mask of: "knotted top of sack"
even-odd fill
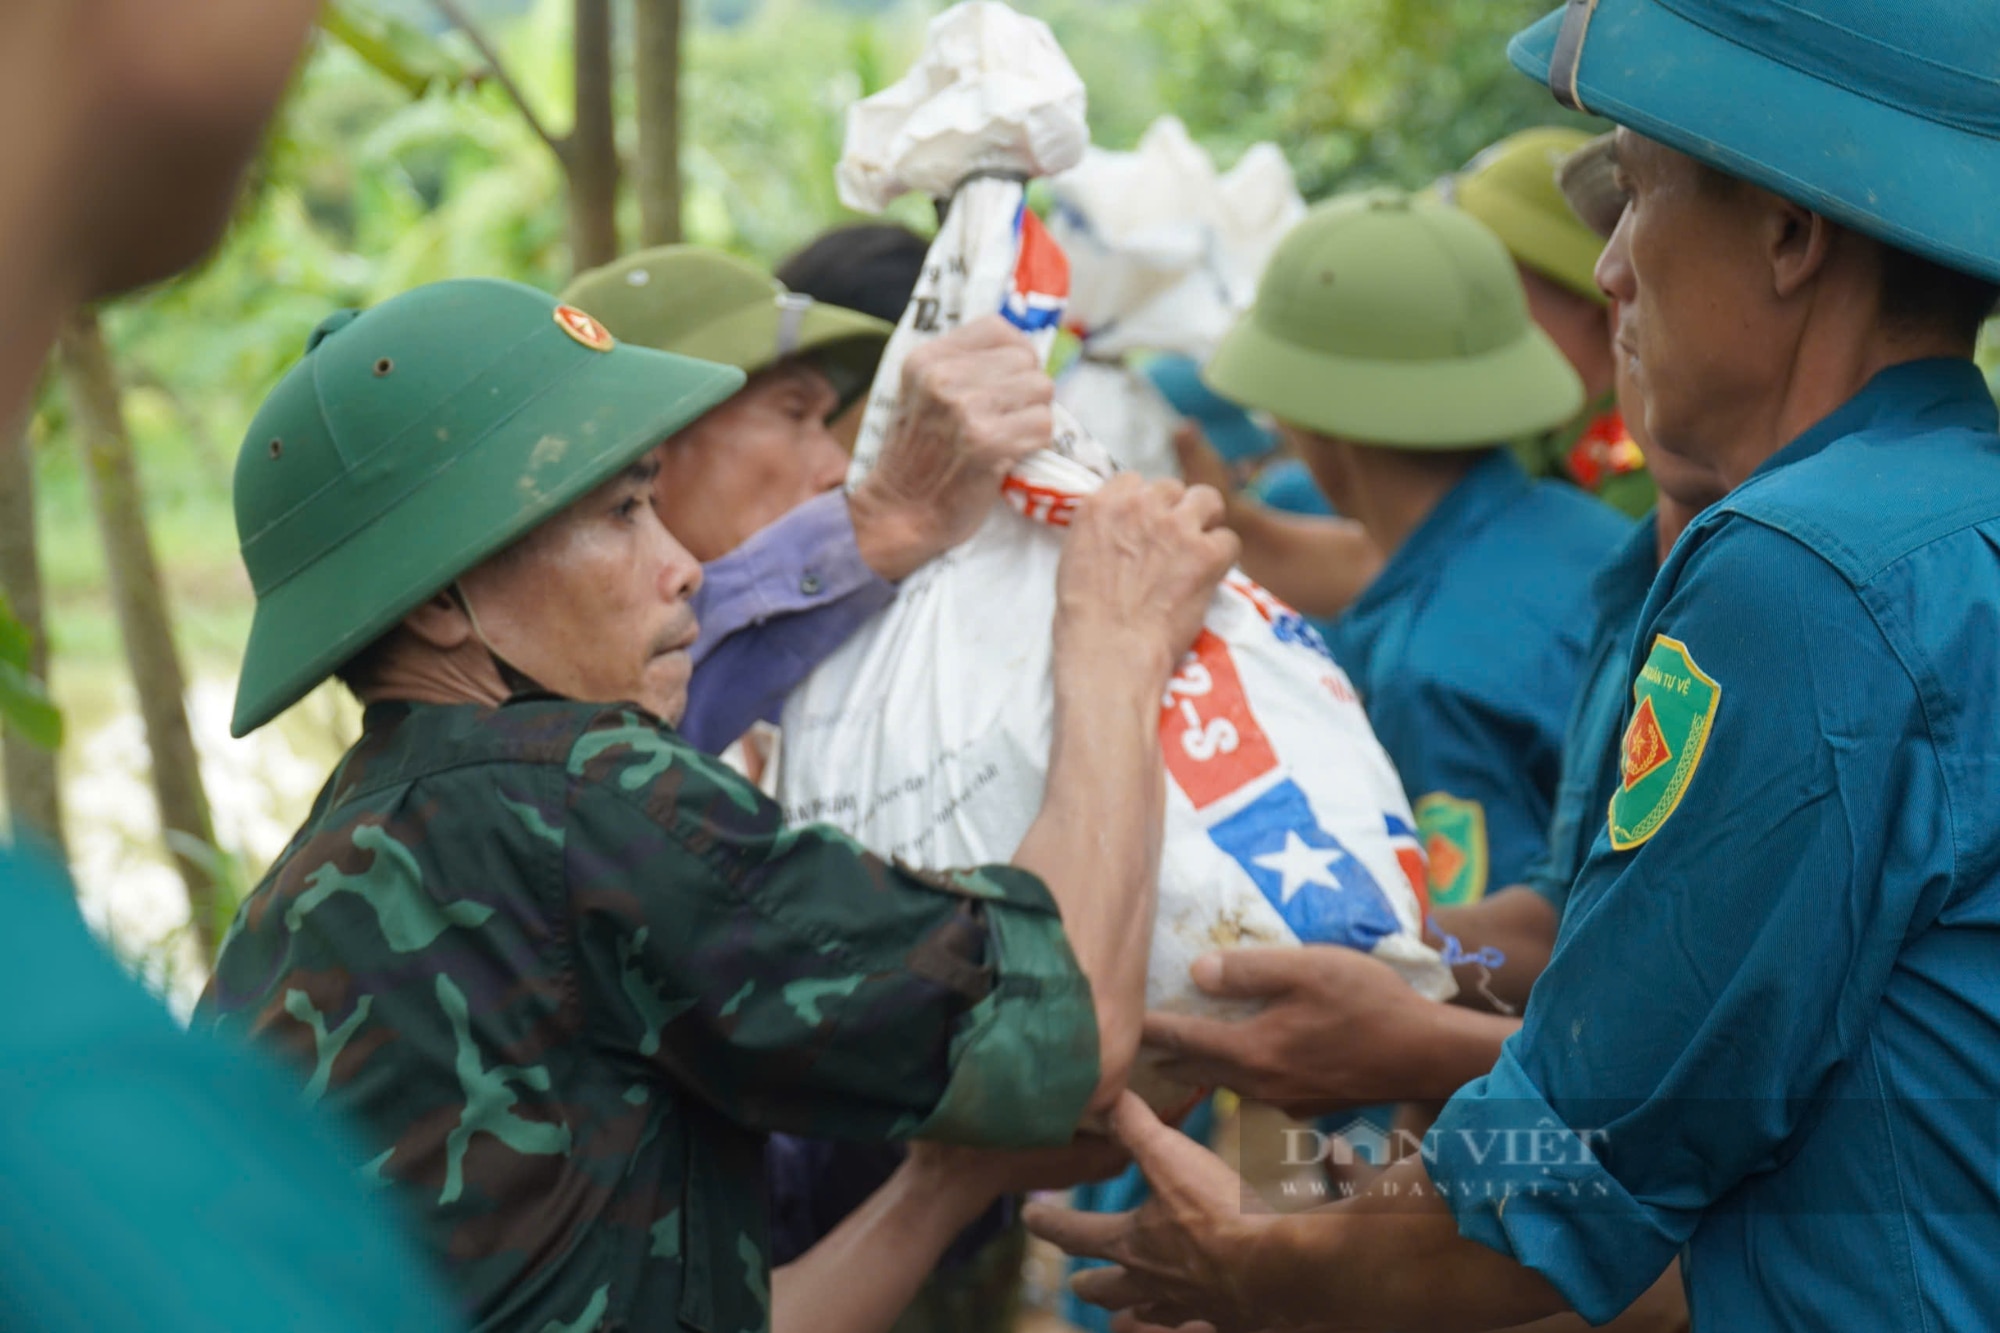
[[[877,213],[899,195],[913,191],[947,199],[966,177],[983,172],[1040,177],[1068,169],[1080,162],[1088,142],[1085,86],[1044,22],[1021,15],[999,0],[967,0],[932,20],[922,55],[901,81],[849,107],[844,152],[836,173],[840,197],[850,208]]]
[[[1051,180],[1055,202],[1050,229],[1071,259],[1073,282],[1067,317],[1084,336],[1086,353],[1114,359],[1132,350],[1166,350],[1204,359],[1237,317],[1249,307],[1270,254],[1306,211],[1288,163],[1274,144],[1258,143],[1227,174],[1219,174],[1208,153],[1192,140],[1180,120],[1166,115],[1153,123],[1132,153],[1090,148],[1080,165]]]

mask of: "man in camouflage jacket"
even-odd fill
[[[615,343],[592,317],[513,284],[467,280],[424,287],[364,314],[331,318],[252,424],[235,480],[239,533],[259,602],[238,697],[238,734],[264,723],[333,673],[367,703],[362,735],[231,929],[203,1010],[219,1027],[254,1034],[292,1057],[308,1100],[335,1103],[375,1138],[374,1178],[398,1187],[479,1329],[758,1331],[771,1316],[760,1136],[773,1129],[860,1140],[918,1137],[997,1146],[1058,1144],[1117,1095],[1138,1039],[1150,914],[1163,792],[1155,731],[1159,693],[1234,551],[1212,491],[1121,481],[1084,509],[1070,535],[1057,633],[1058,734],[1044,809],[1011,865],[934,876],[878,860],[829,828],[791,827],[758,791],[678,737],[699,567],[654,516],[650,447],[736,389],[740,371]],[[992,352],[982,376],[951,376],[949,349],[911,368],[916,420],[951,421],[956,445],[933,504],[962,538],[984,517],[1006,466],[1047,440],[1046,383],[1025,344]]]

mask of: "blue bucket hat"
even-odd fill
[[[1199,424],[1208,441],[1226,461],[1234,463],[1252,460],[1273,452],[1278,445],[1274,435],[1259,425],[1242,407],[1214,393],[1201,381],[1199,363],[1184,355],[1164,354],[1150,360],[1142,370],[1176,413]]]
[[[1604,117],[1871,237],[1962,272],[2000,281],[2000,211],[1994,193],[2000,178],[2000,0],[1569,0],[1569,4],[1513,38],[1509,57],[1525,74],[1546,81],[1563,104]]]

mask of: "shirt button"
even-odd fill
[[[803,595],[812,596],[819,594],[822,588],[822,582],[817,574],[808,572],[802,579],[800,585],[800,590]]]

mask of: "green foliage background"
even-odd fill
[[[5,596],[0,594],[0,723],[15,730],[32,744],[51,750],[60,744],[63,730],[60,714],[48,698],[42,683],[28,673],[33,642],[31,633],[15,616]]]
[[[249,595],[236,563],[228,493],[235,446],[255,407],[326,313],[444,276],[492,273],[555,289],[568,274],[561,173],[496,86],[475,79],[481,62],[425,0],[348,0],[333,11],[345,41],[322,38],[304,70],[226,247],[200,271],[107,314],[182,637],[196,672],[231,672],[247,626]],[[1295,164],[1309,198],[1382,180],[1419,186],[1513,128],[1563,117],[1545,95],[1505,65],[1505,37],[1541,12],[1550,0],[1018,0],[1052,25],[1090,89],[1093,136],[1107,147],[1130,147],[1157,114],[1176,112],[1227,167],[1252,141],[1275,139]],[[846,104],[896,78],[919,47],[924,23],[944,5],[913,0],[697,0],[691,15],[684,80],[688,236],[770,262],[843,215],[832,186]],[[41,484],[58,690],[89,712],[115,679],[116,639],[68,422],[58,395],[45,391],[31,425]],[[567,123],[569,5],[563,0],[487,0],[472,6],[551,127]],[[905,219],[923,226],[925,206],[907,200]]]
[[[555,290],[569,276],[563,175],[461,36],[448,31],[431,0],[338,0],[269,142],[227,243],[200,271],[106,312],[181,647],[195,681],[233,681],[253,602],[236,553],[230,483],[237,443],[254,410],[326,314],[445,276],[501,275]],[[1176,113],[1227,169],[1252,142],[1274,140],[1288,156],[1309,199],[1380,182],[1420,187],[1513,130],[1571,119],[1505,62],[1505,40],[1557,0],[1013,0],[1051,24],[1089,88],[1094,140],[1127,149],[1159,114]],[[771,262],[843,215],[832,184],[847,104],[897,78],[946,0],[691,0],[683,79],[685,224],[691,239]],[[73,748],[128,701],[107,580],[63,397],[46,385],[31,420],[55,691]],[[466,0],[549,126],[562,133],[570,99],[569,0]],[[56,742],[60,721],[24,671],[26,639],[0,604],[0,716],[37,741]],[[351,721],[331,696],[293,711],[285,739],[300,754],[331,758]],[[928,205],[905,199],[897,215],[923,228]],[[637,236],[636,208],[628,198],[623,234]],[[633,90],[618,92],[628,129]],[[2000,344],[1986,358],[2000,379]]]

